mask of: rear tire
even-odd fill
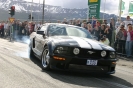
[[[41,58],[42,71],[43,70],[50,70],[50,61],[49,50],[47,46],[46,46],[43,51]]]

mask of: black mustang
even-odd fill
[[[116,57],[116,53],[114,49],[109,46],[103,44],[93,39],[92,35],[85,29],[81,27],[74,26],[65,24],[47,23],[40,27],[37,32],[33,32],[30,36],[30,54],[31,56],[34,55],[41,60],[42,68],[42,69],[47,70],[53,69],[66,70],[77,70],[81,71],[83,70],[91,72],[94,71],[98,71],[107,73],[111,74],[115,73],[116,61],[117,61]]]

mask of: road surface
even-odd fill
[[[4,39],[0,39],[0,88],[90,88],[94,87],[107,88],[133,88],[133,60],[127,59],[119,59],[118,63],[117,61],[116,73],[112,75],[104,75],[95,73],[91,74],[93,73],[74,72],[70,72],[56,71],[55,70],[51,71],[42,71],[40,64],[40,61],[35,58],[29,58],[28,47],[28,42],[24,43],[18,42],[9,42],[9,41]]]

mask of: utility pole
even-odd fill
[[[44,24],[44,10],[45,4],[45,0],[43,0],[43,9],[42,20],[42,24]]]
[[[105,0],[104,4],[104,8],[103,19],[104,21],[105,12],[106,4],[106,0]]]
[[[32,0],[31,7],[31,22],[32,20],[32,14],[33,6],[32,8],[33,4],[33,0]]]
[[[39,1],[39,7],[38,18],[38,23],[39,21],[39,17],[40,13],[39,15],[40,11],[40,0]]]
[[[121,20],[121,16],[122,4],[122,0],[119,0],[119,20]]]

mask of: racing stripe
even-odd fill
[[[70,37],[75,41],[78,43],[81,48],[92,49],[91,45],[87,42],[81,38],[80,37],[68,36]]]
[[[87,42],[91,45],[93,49],[99,50],[103,50],[101,46],[100,47],[99,42],[91,39],[83,38],[83,40]]]

